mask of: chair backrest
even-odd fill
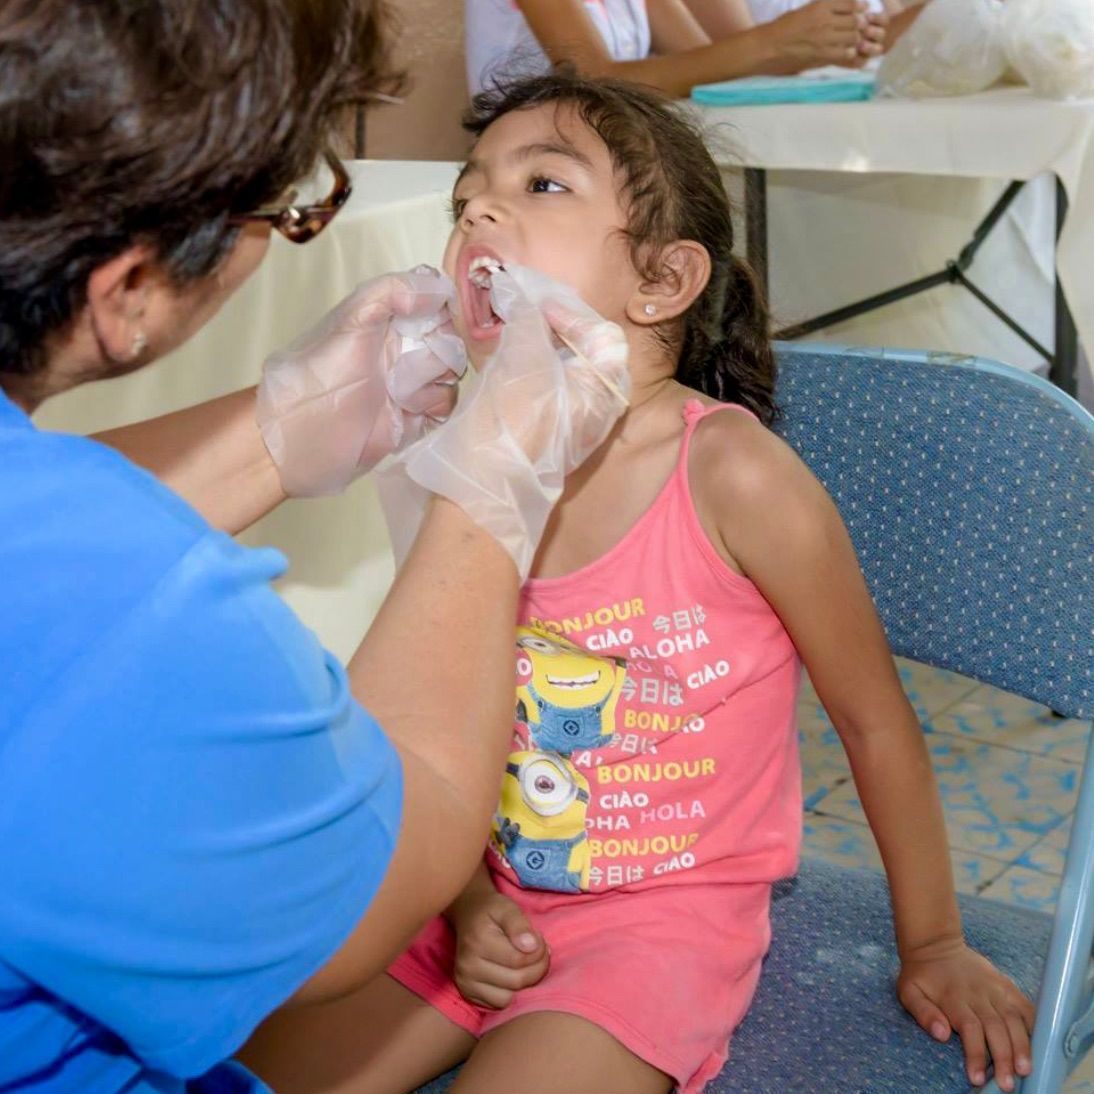
[[[1094,488],[1094,417],[1040,377],[982,359],[897,351],[780,344],[777,400],[784,415],[777,428],[825,485],[842,513],[894,652],[989,683],[1047,705],[1062,715],[1084,718],[1094,716],[1094,528],[1090,504]]]

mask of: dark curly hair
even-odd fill
[[[276,198],[293,180],[307,173],[343,115],[343,108],[379,90],[393,91],[399,82],[388,66],[383,0],[7,0],[0,7],[0,333],[0,372],[30,374],[44,365],[46,339],[66,328],[85,303],[88,277],[95,268],[137,242],[148,243],[177,285],[210,274],[230,250],[239,232],[228,218]]]
[[[475,97],[463,125],[477,137],[504,114],[545,104],[570,105],[604,143],[621,178],[628,203],[628,231],[634,265],[648,277],[657,276],[656,259],[663,246],[681,238],[701,243],[710,255],[712,270],[708,286],[670,333],[672,347],[678,351],[677,380],[720,400],[738,403],[753,411],[767,425],[777,416],[774,398],[776,366],[770,339],[770,319],[760,286],[747,263],[733,254],[734,237],[730,203],[717,168],[696,125],[668,99],[651,89],[617,80],[582,77],[564,66],[548,74],[499,83]]]

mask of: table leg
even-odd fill
[[[1072,396],[1077,394],[1078,339],[1076,326],[1063,292],[1057,267],[1055,281],[1055,341],[1049,376],[1050,380]],[[1057,177],[1056,184],[1056,239],[1058,243],[1068,209],[1068,198],[1062,182]]]
[[[766,169],[746,168],[744,172],[745,190],[746,256],[756,274],[762,288],[765,300],[769,300],[769,283],[768,262]]]

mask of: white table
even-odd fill
[[[77,389],[48,402],[35,419],[42,428],[86,433],[159,415],[256,383],[264,355],[293,339],[362,280],[390,270],[405,269],[422,262],[439,266],[450,227],[447,200],[459,166],[452,163],[363,162],[350,164],[355,188],[349,202],[325,233],[306,245],[291,245],[275,234],[265,262],[215,319],[178,352],[133,375]],[[290,570],[279,586],[284,598],[335,653],[346,659],[370,623],[392,578],[390,547],[372,482],[366,477],[337,498],[287,502],[240,537],[245,543],[277,546],[289,556]]]
[[[1056,263],[1060,284],[1085,346],[1094,345],[1094,101],[1065,103],[1036,99],[1027,88],[1006,87],[963,98],[915,101],[877,100],[865,103],[737,108],[698,108],[705,123],[727,134],[730,151],[721,157],[724,163],[775,171],[830,172],[860,178],[867,174],[938,176],[950,179],[1029,180],[1050,172],[1061,181],[1071,204],[1057,246]],[[864,234],[850,247],[813,251],[791,242],[793,268],[781,277],[843,285],[848,253],[868,251],[871,241]],[[877,202],[862,205],[864,223],[875,233],[885,233],[876,248],[921,250],[922,240],[890,234],[883,220],[872,219]],[[797,242],[821,229],[824,215],[809,193],[798,205]],[[899,198],[906,206],[918,202],[922,192],[907,191]],[[878,292],[896,282],[875,279],[869,291]],[[996,323],[985,310],[972,322]],[[967,347],[936,344],[930,348],[959,350]],[[898,281],[928,271],[914,268]],[[934,208],[936,221],[949,210]],[[974,213],[966,222],[969,227],[978,217]],[[1013,253],[1001,263],[1013,262]]]

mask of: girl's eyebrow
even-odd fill
[[[507,159],[516,163],[545,154],[561,155],[573,161],[587,170],[592,170],[594,166],[590,158],[568,142],[561,140],[557,141],[536,142],[521,146],[508,154]],[[482,173],[484,169],[480,161],[471,158],[464,164],[453,185],[453,192],[469,174]]]

